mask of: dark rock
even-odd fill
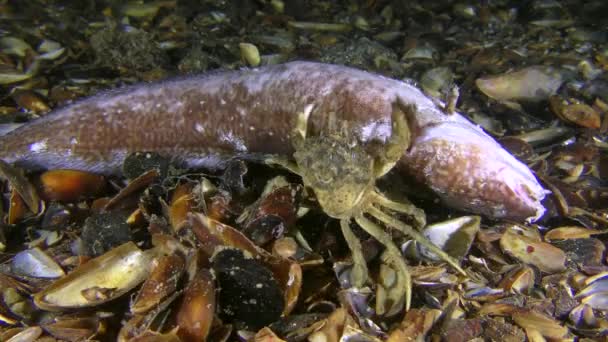
[[[252,258],[245,257],[242,251],[235,249],[225,249],[216,254],[213,258],[213,269],[220,288],[219,297],[219,313],[225,319],[244,323],[248,328],[257,330],[279,319],[284,307],[283,295],[271,271],[258,261]]]
[[[84,226],[81,237],[84,249],[84,254],[95,257],[103,254],[115,247],[132,240],[132,237],[129,225],[126,222],[126,216],[114,212],[107,212],[93,215],[85,220]]]
[[[581,265],[601,265],[603,256],[606,248],[602,242],[595,238],[587,238],[583,239],[572,239],[553,242],[555,246],[565,251],[569,259]]]
[[[161,179],[165,178],[167,174],[169,165],[168,159],[154,152],[137,152],[127,156],[124,161],[122,170],[125,177],[129,179],[134,179],[148,171],[154,169],[158,171]]]

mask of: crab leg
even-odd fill
[[[267,155],[263,160],[266,165],[273,166],[279,166],[285,169],[294,174],[301,176],[301,172],[300,169],[296,163],[292,161],[287,158],[276,155]]]
[[[392,104],[392,125],[392,134],[387,143],[384,152],[377,156],[376,160],[374,173],[377,179],[390,171],[401,158],[410,145],[411,140],[409,126],[407,120],[407,116],[417,111],[414,105],[405,105],[399,101]]]
[[[460,273],[466,276],[466,272],[460,267],[457,261],[431,242],[424,236],[410,226],[394,218],[373,206],[369,206],[367,209],[369,214],[376,218],[387,225],[398,230],[404,234],[411,237],[416,241],[421,244],[444,260],[453,267]]]
[[[348,245],[351,252],[354,265],[351,274],[351,282],[354,287],[362,287],[368,278],[368,271],[365,258],[363,256],[361,244],[359,240],[352,231],[349,225],[350,219],[342,219],[340,222],[342,233]]]
[[[388,263],[392,264],[397,274],[396,283],[393,287],[397,291],[390,296],[395,302],[399,302],[403,295],[405,295],[405,304],[406,310],[409,310],[411,304],[412,288],[412,282],[411,277],[401,253],[392,240],[391,236],[384,231],[384,229],[366,218],[362,215],[357,215],[355,220],[360,226],[374,238],[385,246],[386,250],[383,256],[383,260]],[[376,313],[381,315],[386,313],[386,309],[381,301],[377,301],[376,306]],[[389,313],[395,312],[394,307]]]
[[[390,209],[397,212],[406,214],[412,216],[413,218],[420,227],[426,226],[426,216],[423,210],[418,208],[412,204],[394,201],[386,197],[380,193],[376,190],[371,192],[371,202]]]

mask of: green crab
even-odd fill
[[[375,185],[375,180],[387,173],[399,160],[410,145],[410,133],[406,117],[416,112],[416,107],[397,102],[392,104],[392,133],[382,151],[376,157],[369,152],[349,134],[345,124],[340,128],[332,127],[324,134],[314,137],[307,137],[308,118],[312,110],[310,107],[299,114],[292,135],[293,146],[295,150],[294,161],[275,156],[268,157],[267,163],[279,165],[302,177],[305,186],[312,189],[323,211],[331,217],[339,220],[342,232],[352,253],[353,267],[351,274],[351,283],[356,287],[363,287],[368,278],[368,270],[360,242],[351,229],[350,225],[353,220],[370,235],[384,245],[385,249],[381,257],[383,263],[379,272],[387,277],[384,285],[378,287],[376,309],[377,314],[393,315],[401,310],[405,298],[405,309],[409,310],[411,302],[412,283],[409,271],[401,252],[394,243],[391,236],[378,222],[399,231],[417,241],[453,267],[461,274],[466,274],[457,261],[427,239],[415,228],[391,216],[391,212],[409,215],[417,227],[424,227],[427,220],[423,211],[411,204],[394,201],[384,196]],[[335,126],[335,120],[330,120],[330,126]]]

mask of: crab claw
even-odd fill
[[[451,120],[450,119],[419,126],[415,130],[411,149],[401,161],[399,167],[411,173],[420,181],[428,185],[450,206],[496,218],[524,219],[530,222],[538,220],[546,210],[540,202],[548,192],[539,183],[528,167],[518,160],[479,128],[462,119]]]

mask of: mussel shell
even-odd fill
[[[152,254],[140,250],[132,241],[115,248],[101,256],[87,262],[34,296],[34,302],[41,309],[52,311],[60,311],[66,309],[90,307],[104,303],[119,297],[126,293],[145,280],[149,272],[149,268],[152,258]]]

